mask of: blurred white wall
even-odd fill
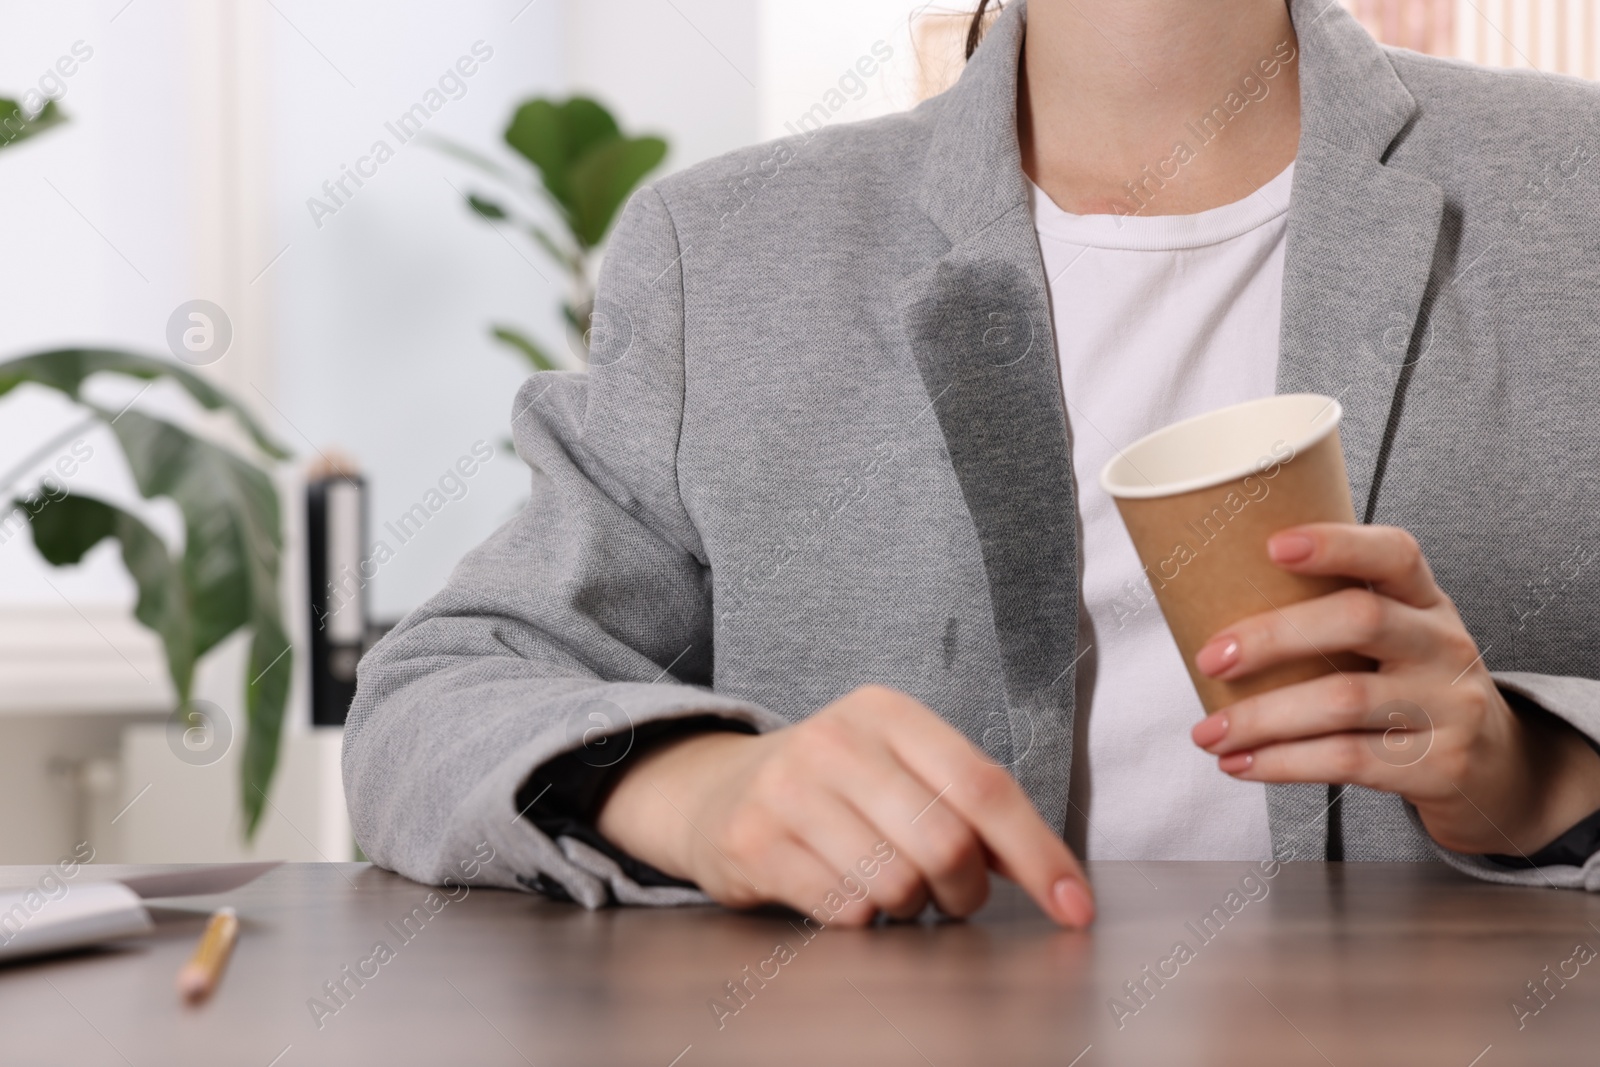
[[[910,31],[912,15],[974,5],[911,3],[901,0],[766,0],[761,6],[760,53],[764,79],[760,96],[760,137],[765,139],[788,135],[798,120],[820,104],[827,112],[830,123],[860,120],[911,107],[917,99],[917,64]]]
[[[49,77],[59,59],[86,54],[73,74],[45,87],[60,92],[59,103],[72,122],[0,154],[0,203],[4,203],[8,232],[0,262],[0,292],[6,293],[0,328],[0,354],[6,357],[74,342],[122,344],[159,352],[167,314],[179,303],[199,293],[185,209],[196,197],[195,173],[186,163],[189,147],[185,12],[180,5],[151,5],[136,18],[131,10],[112,22],[115,7],[8,3],[0,8],[0,95],[17,98]],[[88,565],[73,571],[45,571],[38,565],[27,536],[0,545],[0,601],[61,605],[61,594],[75,602],[131,602],[132,586],[103,547]],[[0,474],[5,472],[52,431],[73,422],[72,408],[48,393],[0,399]],[[109,435],[95,432],[85,441],[93,456],[73,479],[72,487],[128,501],[126,473]],[[166,534],[178,531],[175,512],[153,517]],[[159,412],[165,395],[150,395],[146,400]]]
[[[496,147],[514,99],[563,92],[562,7],[547,0],[506,2],[309,4],[279,1],[295,26],[278,17],[269,22],[273,111],[267,135],[275,147],[269,196],[274,252],[287,249],[266,276],[273,284],[274,425],[297,452],[337,448],[353,457],[369,477],[372,530],[412,506],[478,439],[496,443],[506,433],[514,390],[525,375],[518,360],[486,336],[489,319],[508,320],[558,344],[558,276],[527,243],[498,233],[468,212],[461,193],[499,189],[417,139],[402,143],[390,127],[444,78],[451,93],[423,129],[512,159]],[[500,455],[468,483],[467,496],[448,505],[375,576],[369,592],[376,615],[395,618],[438,589],[459,555],[505,519],[524,490],[524,475],[513,457]],[[393,150],[393,159],[363,163],[379,141]],[[344,175],[356,166],[375,172],[358,187]],[[323,187],[342,180],[349,196]],[[456,62],[476,73],[460,77]]]
[[[569,0],[565,8],[565,77],[569,91],[597,96],[626,120],[625,124],[666,136],[672,147],[663,171],[677,170],[759,139],[758,118],[764,73],[759,42],[760,23],[771,0]]]

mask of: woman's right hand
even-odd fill
[[[1060,837],[1044,823],[1017,782],[929,708],[906,694],[880,686],[865,686],[845,695],[798,724],[758,736],[721,732],[691,735],[640,754],[614,785],[598,816],[599,832],[620,848],[668,874],[693,881],[715,900],[733,907],[780,903],[844,925],[865,925],[879,910],[895,918],[915,917],[930,900],[947,916],[969,916],[988,898],[988,867],[1020,884],[1052,920],[1066,926],[1086,926],[1095,914],[1092,894],[1080,865]],[[851,901],[841,881],[848,876],[868,892]]]

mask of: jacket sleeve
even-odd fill
[[[1600,681],[1581,677],[1549,675],[1525,672],[1493,672],[1494,679],[1501,688],[1524,697],[1573,726],[1595,746],[1600,747]],[[1457,853],[1435,844],[1434,848],[1446,862],[1464,872],[1486,880],[1510,884],[1581,889],[1600,893],[1600,852],[1589,855],[1581,865],[1566,863],[1510,867],[1483,856]],[[1411,817],[1421,825],[1415,811],[1408,806]]]
[[[522,511],[461,561],[442,591],[410,614],[362,659],[343,749],[343,778],[356,841],[375,863],[427,884],[469,880],[512,888],[558,887],[588,908],[608,902],[679,903],[705,900],[693,887],[640,885],[612,860],[571,836],[553,840],[519,812],[515,797],[537,767],[567,753],[600,770],[627,756],[637,727],[666,718],[713,715],[756,731],[778,728],[787,721],[759,705],[712,692],[712,582],[705,552],[679,493],[676,456],[684,393],[682,250],[660,194],[648,187],[633,195],[612,237],[598,286],[589,371],[536,373],[520,390],[511,413],[517,453],[532,469],[532,493]]]

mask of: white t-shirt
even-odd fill
[[[1275,392],[1287,212],[1293,165],[1243,201],[1187,216],[1074,215],[1061,210],[1035,185],[1030,196],[1048,283],[1071,436],[1080,528],[1080,607],[1076,737],[1067,840],[1086,858],[1228,860],[1269,859],[1271,843],[1264,785],[1233,780],[1190,740],[1189,731],[1204,713],[1114,504],[1099,485],[1099,471],[1118,449],[1173,421]]]

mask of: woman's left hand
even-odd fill
[[[1242,620],[1215,634],[1195,658],[1202,673],[1232,680],[1281,662],[1350,651],[1377,661],[1376,671],[1334,673],[1242,700],[1208,716],[1191,731],[1196,744],[1218,757],[1221,770],[1245,781],[1353,784],[1398,794],[1415,806],[1431,837],[1446,848],[1465,853],[1531,853],[1600,807],[1600,756],[1574,728],[1547,712],[1520,714],[1503,697],[1449,597],[1439,588],[1414,537],[1397,527],[1323,523],[1282,530],[1268,541],[1268,556],[1280,567],[1299,574],[1348,576],[1365,584]]]

